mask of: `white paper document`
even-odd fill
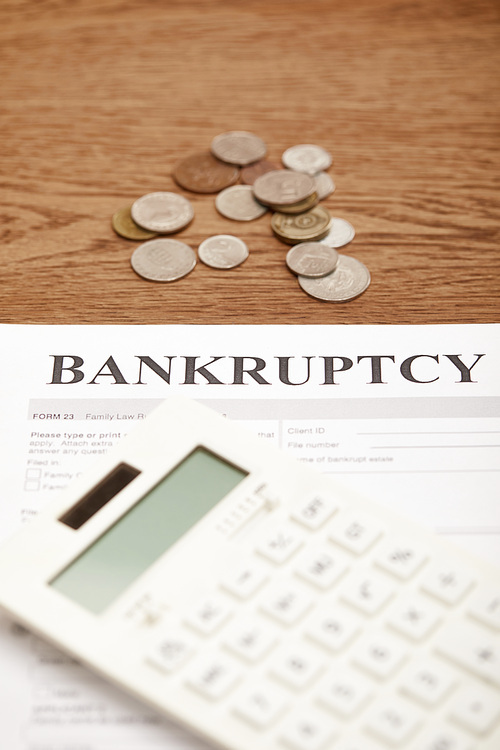
[[[500,325],[430,326],[54,326],[0,325],[1,361],[0,392],[3,489],[0,507],[0,544],[138,423],[163,399],[174,393],[197,399],[321,472],[334,474],[363,494],[437,530],[472,551],[500,565]],[[177,750],[207,747],[22,629],[0,617],[0,723],[3,743],[11,750]]]

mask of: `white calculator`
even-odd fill
[[[207,741],[211,746],[228,750],[381,750],[389,747],[416,750],[500,750],[500,572],[370,501],[350,493],[332,478],[314,472],[196,402],[173,398],[163,403],[100,462],[19,533],[0,551],[0,603],[7,613],[116,684]]]

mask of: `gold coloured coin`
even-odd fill
[[[328,210],[319,204],[307,212],[296,215],[289,215],[281,213],[274,213],[271,220],[271,227],[276,236],[287,244],[297,244],[302,242],[315,241],[319,241],[328,234],[331,222],[331,216]]]
[[[140,241],[144,240],[151,239],[157,236],[156,233],[141,228],[134,222],[131,216],[131,205],[120,209],[113,214],[112,219],[112,229],[120,236],[127,239]]]

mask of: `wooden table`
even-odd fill
[[[500,23],[497,0],[307,0],[222,0],[217,2],[90,0],[40,2],[13,0],[0,5],[0,29],[2,136],[0,323],[469,323],[498,322],[500,262],[498,240]],[[288,248],[272,235],[269,214],[251,223],[232,222],[216,213],[213,196],[191,194],[176,187],[171,169],[181,157],[208,149],[214,135],[229,130],[251,130],[267,141],[269,158],[279,163],[283,150],[297,143],[316,143],[333,152],[331,173],[337,188],[323,203],[335,216],[347,219],[356,228],[356,239],[341,251],[366,263],[372,274],[371,287],[357,299],[341,304],[323,303],[304,294],[283,262]],[[249,244],[250,258],[232,271],[216,271],[200,263],[189,276],[172,284],[151,283],[134,274],[129,259],[137,244],[116,236],[109,223],[113,212],[147,192],[176,190],[192,200],[196,219],[176,236],[196,248],[204,238],[217,233],[235,233]]]

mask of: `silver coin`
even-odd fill
[[[131,264],[134,271],[139,275],[148,280],[162,282],[170,282],[181,278],[189,273],[196,266],[196,255],[193,249],[186,244],[177,240],[162,238],[142,243],[131,256]]]
[[[211,143],[211,150],[214,155],[221,160],[228,163],[242,166],[250,164],[263,158],[268,150],[263,140],[251,132],[243,131],[230,131],[216,136]]]
[[[311,278],[316,278],[325,276],[333,272],[337,264],[339,255],[336,250],[325,245],[320,242],[304,242],[296,245],[289,250],[286,256],[286,263],[289,269],[295,274]]]
[[[331,247],[335,248],[339,248],[344,246],[351,242],[355,235],[354,227],[346,220],[336,217],[332,217],[331,227],[328,233],[321,241]]]
[[[330,153],[321,147],[313,144],[300,144],[289,148],[282,154],[282,161],[285,166],[290,169],[312,175],[324,170],[328,169],[332,162],[332,157]]]
[[[304,200],[313,194],[316,188],[316,184],[313,178],[305,174],[290,170],[275,170],[266,173],[257,178],[253,186],[254,195],[258,201],[267,205],[278,206],[292,205]]]
[[[176,232],[188,225],[194,217],[194,210],[189,200],[178,194],[170,192],[154,192],[145,195],[136,200],[131,207],[131,216],[138,225],[145,229],[159,233],[166,234]]]
[[[352,257],[343,255],[339,255],[338,263],[334,271],[330,274],[321,278],[314,279],[303,276],[298,277],[299,284],[304,291],[311,296],[323,301],[344,302],[352,299],[358,296],[367,289],[370,283],[370,273],[364,264]]]
[[[200,244],[198,248],[198,256],[202,262],[211,267],[224,270],[233,268],[239,265],[245,261],[249,254],[248,246],[239,238],[232,235],[221,234],[209,237]]]
[[[327,172],[321,171],[312,176],[316,184],[316,191],[318,195],[318,200],[323,200],[335,191],[336,187],[331,177]]]
[[[250,221],[258,218],[267,212],[268,208],[256,200],[254,196],[252,185],[237,185],[227,188],[218,194],[215,200],[215,205],[218,211],[227,218],[239,221]]]

